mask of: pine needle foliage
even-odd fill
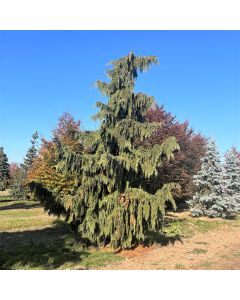
[[[23,167],[22,165],[17,165],[16,163],[15,170],[12,170],[11,175],[11,182],[10,186],[11,190],[11,194],[15,199],[19,199],[24,200],[22,199],[27,199],[28,197],[29,190],[27,185],[26,184],[26,172]]]
[[[231,187],[232,179],[230,173],[230,169],[228,170],[224,171],[223,167],[220,160],[220,156],[217,150],[216,144],[214,140],[209,140],[206,151],[206,155],[201,160],[201,169],[196,176],[194,176],[196,187],[197,185],[197,191],[193,198],[188,203],[191,208],[192,215],[197,217],[201,216],[216,217],[220,217],[225,218],[234,217],[238,213],[238,209],[239,205],[231,192],[227,190]],[[227,166],[230,168],[229,161],[228,162],[229,156],[227,158]],[[226,178],[224,179],[224,172]]]
[[[10,177],[10,172],[9,168],[10,166],[8,162],[8,158],[5,152],[3,147],[0,147],[0,191],[5,190],[7,188],[9,179]]]
[[[80,133],[79,137],[83,145],[81,153],[72,151],[62,143],[58,145],[58,162],[55,167],[56,171],[60,174],[74,178],[76,183],[70,192],[59,198],[57,194],[52,191],[53,199],[60,204],[67,216],[72,222],[72,226],[78,233],[84,243],[98,246],[109,244],[115,248],[129,248],[137,244],[144,242],[149,231],[161,231],[165,210],[165,204],[168,200],[176,207],[171,191],[176,185],[170,183],[165,185],[154,194],[149,193],[145,188],[145,183],[151,176],[157,176],[157,168],[165,158],[173,158],[173,154],[179,147],[174,137],[170,137],[159,145],[155,145],[150,149],[143,146],[135,146],[134,140],[143,140],[149,137],[160,127],[160,123],[149,123],[145,121],[145,115],[154,102],[154,98],[142,93],[134,93],[134,87],[138,74],[146,70],[153,64],[159,64],[156,56],[136,57],[132,52],[128,55],[118,60],[111,62],[112,68],[107,71],[109,83],[98,81],[96,84],[102,94],[108,97],[108,104],[97,102],[98,114],[93,118],[101,121],[100,129],[96,132],[89,133],[85,132]],[[56,214],[58,211],[49,211]]]
[[[22,166],[25,172],[27,173],[33,164],[34,160],[37,156],[38,150],[37,144],[39,137],[37,130],[32,136],[31,141],[31,147],[28,149]]]
[[[32,135],[31,142],[31,146],[29,147],[25,156],[22,164],[15,166],[15,170],[13,172],[11,180],[11,195],[17,199],[29,199],[30,197],[30,190],[27,183],[27,178],[28,174],[33,166],[34,162],[38,155],[38,142],[39,136],[37,131]]]
[[[240,158],[239,158],[237,150],[235,148],[231,148],[231,149],[227,151],[225,155],[224,174],[223,179],[224,177],[225,192],[225,196],[228,200],[230,203],[234,203],[237,211],[240,212]]]
[[[174,136],[179,144],[181,150],[176,153],[174,158],[169,161],[166,160],[158,169],[158,177],[149,180],[149,190],[153,193],[161,186],[165,183],[172,182],[177,182],[182,187],[173,192],[174,198],[178,206],[185,207],[186,200],[191,199],[195,193],[195,187],[193,181],[193,177],[200,169],[201,164],[200,160],[204,155],[207,140],[200,134],[195,132],[190,126],[188,120],[182,123],[177,120],[175,116],[165,110],[164,106],[153,105],[148,112],[146,117],[149,122],[158,122],[162,123],[162,127],[155,132],[150,138],[144,140],[141,144],[145,144],[147,147],[151,147],[156,144],[160,144],[170,136]]]

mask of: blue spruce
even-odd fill
[[[232,198],[230,199],[227,193],[226,183],[224,179],[224,170],[221,164],[219,152],[218,151],[214,140],[209,140],[207,146],[206,152],[206,156],[202,158],[201,163],[202,161],[201,169],[195,177],[194,175],[194,182],[196,186],[197,190],[195,195],[192,200],[188,201],[188,203],[190,206],[192,215],[197,217],[201,216],[216,217],[220,217],[225,218],[235,216],[237,212],[237,208],[236,203]]]
[[[225,197],[227,198],[228,202],[232,203],[232,205],[234,205],[236,211],[240,213],[240,160],[237,154],[237,153],[236,149],[232,148],[226,152],[225,157],[224,173],[225,193]]]

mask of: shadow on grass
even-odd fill
[[[177,242],[181,242],[179,243],[183,244],[183,242],[182,238],[190,235],[190,231],[189,226],[185,219],[180,219],[174,216],[175,217],[166,217],[164,221],[163,233],[156,232],[152,232],[150,231],[147,236],[145,244],[147,245],[158,244],[162,246],[174,245]]]
[[[162,234],[154,232],[149,232],[149,233],[146,240],[145,245],[151,245],[155,243],[156,244],[158,244],[162,246],[167,246],[171,244],[173,245],[177,242],[181,242],[183,245],[183,242],[181,238],[181,235],[177,234],[173,236],[169,236]]]
[[[0,196],[0,204],[3,203],[7,203],[16,202],[16,199],[4,199],[2,200]]]
[[[80,264],[82,260],[87,258],[90,253],[82,250],[76,243],[76,241],[69,232],[69,228],[60,223],[52,228],[45,228],[47,229],[19,232],[6,232],[0,233],[0,269],[42,269],[46,270],[59,268],[65,264]]]
[[[42,207],[41,204],[37,203],[32,204],[22,203],[16,203],[9,205],[1,207],[0,206],[0,211],[10,210],[21,209],[27,209],[38,208]],[[3,202],[5,201],[1,201],[1,203]]]
[[[127,249],[129,250],[133,250],[140,246],[140,245],[144,247],[149,247],[155,244],[156,245],[164,246],[173,245],[177,242],[181,242],[179,243],[183,244],[182,238],[180,234],[175,234],[170,236],[163,234],[162,234],[159,232],[149,231],[145,238],[145,241],[140,243],[136,243],[135,245],[130,248]],[[125,249],[117,248],[114,253],[118,254],[122,252]]]
[[[30,246],[33,244],[39,244],[39,243],[58,239],[65,236],[67,234],[71,234],[71,232],[68,225],[65,223],[61,221],[55,221],[53,227],[49,227],[42,229],[28,230],[24,231],[10,232],[0,232],[0,248],[5,247],[11,247],[19,245],[26,244]]]

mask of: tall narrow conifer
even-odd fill
[[[28,149],[22,166],[25,172],[28,172],[32,165],[34,160],[37,156],[38,151],[37,144],[39,137],[37,130],[32,136],[31,141],[31,147]]]
[[[72,221],[72,225],[78,233],[84,242],[95,245],[103,245],[110,244],[114,247],[128,248],[145,240],[149,231],[157,231],[161,229],[165,211],[165,201],[171,201],[174,207],[175,204],[170,190],[175,186],[170,183],[165,185],[154,194],[149,193],[145,187],[146,181],[152,176],[157,176],[157,167],[161,165],[163,157],[173,158],[173,151],[180,149],[174,137],[169,137],[160,145],[155,145],[150,149],[143,146],[135,146],[135,141],[147,138],[159,127],[159,123],[151,123],[145,122],[145,115],[154,102],[154,98],[142,93],[134,93],[134,87],[138,73],[148,69],[150,65],[158,63],[156,56],[136,57],[133,53],[111,63],[113,67],[107,71],[109,83],[98,81],[97,85],[103,95],[108,97],[108,103],[97,102],[100,112],[94,117],[102,122],[99,131],[95,133],[82,133],[80,137],[83,143],[83,149],[89,149],[89,143],[94,140],[94,146],[91,151],[84,151],[79,154],[60,144],[59,150],[59,162],[56,167],[56,171],[76,177],[76,185],[72,187],[72,193],[61,198],[55,196],[55,201],[58,201]]]
[[[5,190],[7,187],[8,181],[10,177],[9,171],[9,167],[8,158],[5,152],[3,147],[0,147],[0,190]]]

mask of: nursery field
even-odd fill
[[[132,250],[115,253],[107,247],[103,249],[83,249],[64,221],[46,214],[40,204],[36,202],[15,200],[6,194],[0,197],[0,269],[116,269],[154,269],[158,270],[177,269],[240,269],[240,218],[233,220],[212,219],[202,218],[195,219],[189,216],[189,212],[168,213],[165,223],[165,235],[150,236],[150,240],[155,241],[153,245],[144,247],[140,246]]]
[[[175,115],[169,112],[152,97],[142,92],[135,92],[136,81],[141,73],[160,63],[157,56],[137,56],[131,51],[127,55],[112,61],[107,66],[106,74],[109,81],[96,80],[96,86],[101,94],[108,98],[107,102],[96,101],[97,112],[91,119],[99,122],[99,127],[94,130],[85,130],[81,120],[76,120],[69,112],[63,112],[48,139],[40,138],[37,130],[32,134],[30,145],[20,163],[10,163],[2,145],[0,148],[0,190],[9,189],[16,199],[10,197],[5,193],[0,202],[0,268],[6,269],[239,269],[240,251],[240,151],[235,147],[228,148],[222,156],[219,151],[215,139],[203,135],[190,126],[189,120],[179,122]],[[60,215],[71,220],[72,233],[65,220],[54,217]],[[176,204],[191,211],[183,210],[172,214],[170,210],[176,210]],[[15,200],[30,198],[37,202]],[[44,209],[52,216],[45,214]],[[85,246],[92,245],[91,249]]]
[[[121,257],[113,254],[112,251],[106,251],[86,250],[81,247],[64,221],[48,215],[38,203],[30,201],[25,201],[15,200],[8,196],[0,196],[0,269],[45,269],[94,269],[102,267],[111,262],[121,261]]]

